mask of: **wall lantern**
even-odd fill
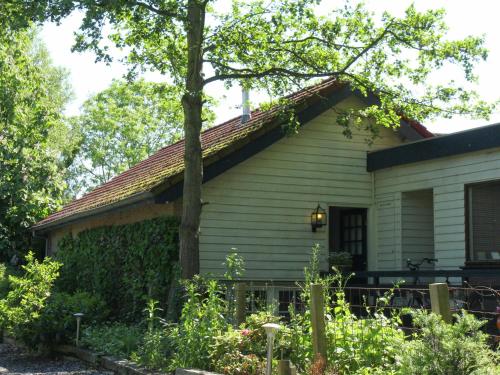
[[[316,228],[320,228],[327,224],[327,218],[326,211],[321,207],[319,203],[318,204],[318,205],[311,215],[311,222],[312,232],[316,232]]]

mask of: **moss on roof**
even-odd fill
[[[164,147],[151,156],[80,198],[73,201],[33,226],[35,230],[59,224],[85,213],[90,213],[94,210],[115,204],[139,194],[150,192],[155,189],[175,178],[180,179],[184,170],[184,139],[174,144]],[[262,110],[258,109],[252,112],[251,119],[242,125],[240,116],[206,130],[202,134],[202,152],[204,161],[221,152],[230,149],[254,134],[271,129],[276,125],[276,117],[280,112],[280,108],[274,107],[268,110]],[[319,100],[326,94],[345,86],[331,78],[318,84],[289,95],[286,100],[297,107],[303,103],[308,105]]]

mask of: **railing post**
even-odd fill
[[[279,360],[278,363],[278,375],[296,375],[296,369],[294,365],[293,366],[290,360]]]
[[[246,287],[245,283],[237,282],[235,288],[235,317],[236,325],[238,326],[244,322],[246,317]]]
[[[319,354],[325,362],[327,361],[326,346],[325,320],[324,305],[324,294],[323,285],[319,284],[311,284],[311,317],[312,335],[313,353],[315,360]]]
[[[452,319],[452,316],[449,301],[449,294],[448,285],[445,283],[434,283],[429,285],[429,290],[431,302],[431,308],[433,312],[441,316],[444,322],[451,323]]]

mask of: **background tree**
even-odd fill
[[[58,135],[65,127],[62,116],[62,111],[71,94],[67,81],[67,73],[63,70],[53,66],[46,49],[37,37],[36,30],[31,29],[21,32],[0,34],[0,258],[5,260],[16,253],[21,255],[35,242],[28,229],[31,225],[59,207],[65,187],[63,171],[67,157],[71,156],[70,147]]]
[[[202,158],[200,133],[203,123],[204,87],[214,81],[223,81],[229,86],[237,82],[247,86],[267,90],[277,97],[313,78],[332,77],[348,83],[363,94],[376,93],[381,101],[365,109],[340,113],[339,122],[347,127],[363,118],[373,118],[379,126],[397,126],[399,112],[420,121],[437,115],[450,117],[456,114],[487,115],[491,107],[477,100],[475,93],[451,82],[441,82],[432,75],[453,63],[461,68],[467,81],[474,82],[473,67],[476,62],[487,57],[482,38],[470,37],[454,41],[445,38],[447,30],[441,9],[419,12],[411,5],[401,18],[386,13],[377,18],[361,5],[347,2],[322,18],[314,11],[320,0],[233,1],[230,10],[224,13],[217,12],[217,2],[209,0],[117,0],[113,1],[81,0],[42,0],[34,3],[17,0],[9,0],[14,4],[9,10],[12,20],[22,19],[28,14],[31,18],[59,20],[77,9],[86,12],[74,47],[78,50],[93,49],[101,60],[110,61],[102,26],[110,25],[113,30],[107,41],[128,49],[127,62],[131,64],[133,72],[139,69],[152,69],[169,75],[176,84],[184,88],[182,103],[184,109],[185,163],[180,254],[184,278],[199,272],[199,228],[201,208]]]
[[[81,115],[71,119],[73,129],[79,140],[79,148],[71,169],[70,184],[72,193],[77,195],[105,182],[151,155],[163,146],[176,142],[182,138],[183,118],[182,107],[180,103],[181,91],[178,87],[160,83],[147,82],[141,79],[133,82],[121,81],[113,81],[110,87],[87,100],[83,105]],[[213,114],[206,115],[213,119]]]

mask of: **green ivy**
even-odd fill
[[[69,293],[84,291],[98,295],[105,301],[112,313],[111,317],[123,321],[134,321],[139,319],[149,299],[158,300],[161,308],[166,309],[170,283],[176,272],[176,264],[178,257],[178,230],[179,222],[177,218],[169,216],[124,225],[100,227],[84,231],[73,237],[68,235],[59,242],[55,258],[62,263],[61,276],[57,282],[57,289]]]

